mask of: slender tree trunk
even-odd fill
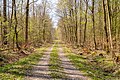
[[[10,11],[8,6],[8,9],[7,7],[8,15],[8,21],[10,18]],[[7,4],[7,5],[10,6],[10,0],[6,0],[8,1]]]
[[[67,32],[66,25],[64,23],[64,27],[63,25],[65,32],[65,41],[67,44],[67,37],[68,39]]]
[[[33,17],[35,20],[35,5],[34,0],[33,1]]]
[[[6,23],[3,27],[3,44],[6,45],[7,45],[8,41],[7,40],[7,28]],[[5,0],[3,0],[3,11],[4,23],[7,21],[7,14],[6,16],[7,12],[6,14],[7,5],[7,1]]]
[[[97,49],[96,36],[95,29],[96,31],[95,25],[95,21],[94,8],[94,0],[92,0],[92,17],[93,25],[93,29],[94,39],[94,43],[95,49]]]
[[[28,22],[29,18],[28,20],[29,16],[29,0],[27,0],[26,11],[26,22],[25,35],[25,42],[27,45],[28,41],[28,24],[29,20]]]
[[[88,12],[88,0],[85,0],[86,5],[85,18],[85,24],[84,33],[84,37],[83,44],[85,48],[86,38],[86,34],[87,24],[87,20],[88,14],[87,16]]]
[[[107,0],[107,4],[108,12],[108,16],[109,20],[108,18],[109,24],[108,22],[109,26],[108,28],[109,32],[109,36],[110,46],[110,53],[111,53],[113,58],[116,56],[114,52],[113,53],[113,48],[112,35],[111,30],[112,26],[112,22],[110,21],[112,21],[111,16],[111,11],[110,7],[109,0]]]
[[[1,28],[0,27],[1,34],[0,32],[1,36],[1,44],[3,47],[3,30],[2,25],[2,21],[0,21],[0,24]],[[1,10],[1,5],[0,8],[0,17],[2,17]]]
[[[8,16],[8,24],[9,28],[8,26],[8,32],[11,33],[11,23],[10,14],[10,10],[8,6],[7,8],[7,10],[8,14],[7,12]],[[10,44],[11,40],[10,42],[11,36],[10,34],[8,37],[8,45],[9,43],[8,47],[10,48],[11,46]],[[10,0],[8,0],[7,5],[10,6]]]
[[[75,40],[76,40],[75,44],[78,48],[79,47],[78,42],[78,24],[77,20],[78,22],[77,13],[77,0],[75,0]]]
[[[16,43],[16,47],[20,50],[21,49],[18,43],[18,36],[17,25],[18,23],[16,13],[16,4],[15,0],[11,0],[13,1],[14,11],[15,24],[15,30],[14,28],[15,32]]]
[[[80,37],[79,42],[80,40],[80,45],[81,47],[82,39],[82,0],[80,0]]]
[[[106,38],[106,50],[108,54],[110,52],[109,47],[109,40],[107,28],[107,24],[106,13],[106,9],[105,0],[103,0],[103,5],[104,17],[104,25],[105,23],[104,27]]]
[[[23,18],[24,20],[23,15],[23,5],[24,1],[22,0],[21,1],[21,10],[20,15],[21,13],[20,17],[21,16],[20,20],[22,21],[20,22],[24,22]],[[21,31],[22,35],[22,38],[24,38],[23,40],[25,40],[24,35],[25,35],[25,29],[24,25],[20,26],[22,27],[22,33]]]
[[[104,7],[100,4],[102,4],[102,1],[99,1],[98,14],[99,12],[99,20],[98,18],[99,22],[99,29],[98,27],[99,31],[100,38],[99,45],[100,49],[104,49],[102,50],[106,49],[104,47],[105,44],[104,41],[105,43],[104,39],[104,35],[103,32],[104,34],[103,30],[104,31],[103,27],[100,26],[103,26],[103,18],[100,17],[103,16],[102,11],[103,13],[102,9],[103,11],[102,7]],[[97,38],[97,40],[98,40],[98,39]]]
[[[10,32],[12,29],[13,18],[14,8],[14,1],[12,0],[12,10],[11,14],[10,27]],[[16,36],[13,35],[12,39],[13,41],[12,46],[14,51],[15,46],[14,43],[15,45],[15,41],[14,37]]]
[[[43,14],[43,18],[44,18],[42,22],[43,22],[43,41],[46,42],[45,33],[46,32],[45,28],[46,24],[45,21],[46,9],[46,1],[47,0],[43,1],[44,9]]]

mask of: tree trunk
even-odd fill
[[[85,0],[86,5],[85,18],[85,22],[84,35],[84,39],[83,44],[85,48],[86,42],[86,34],[87,24],[87,20],[88,8],[88,0]]]
[[[75,44],[78,48],[79,47],[78,42],[78,25],[77,18],[78,20],[77,15],[77,0],[75,0],[75,40],[76,40]]]
[[[94,0],[92,0],[92,18],[93,24],[93,28],[94,40],[94,45],[96,50],[97,48],[96,40],[96,36],[95,29],[96,31],[95,26],[95,21],[94,8]]]
[[[3,44],[6,45],[7,45],[8,41],[7,40],[7,28],[6,24],[3,26]],[[5,24],[7,20],[7,14],[6,16],[7,12],[6,14],[7,5],[5,4],[7,4],[6,0],[3,0],[3,12],[4,22]]]
[[[0,23],[1,29],[0,27],[1,34],[0,32],[1,36],[1,44],[3,47],[3,30],[2,25],[2,21],[0,21]],[[2,17],[1,10],[2,7],[0,5],[0,17]]]
[[[28,20],[29,16],[29,0],[27,0],[26,11],[26,22],[25,35],[25,42],[27,46],[28,42],[28,24],[29,20],[28,22],[29,18]]]
[[[46,32],[45,28],[46,24],[45,20],[47,19],[45,19],[46,15],[45,17],[46,13],[46,2],[47,4],[46,0],[44,0],[43,3],[43,8],[44,6],[43,11],[44,9],[43,14],[43,22],[42,20],[43,24],[43,41],[46,42],[45,33]]]
[[[107,4],[108,12],[108,16],[109,20],[108,18],[109,24],[108,22],[109,26],[108,28],[109,32],[109,36],[110,46],[110,52],[113,58],[116,56],[114,52],[113,53],[113,49],[112,36],[111,30],[112,26],[112,22],[110,21],[112,21],[111,16],[111,11],[110,7],[109,0],[107,0]]]
[[[106,9],[105,0],[103,0],[103,5],[104,17],[104,25],[105,23],[104,27],[106,38],[106,50],[108,54],[110,52],[109,47],[109,40],[107,28],[107,24],[106,13]]]
[[[18,22],[17,22],[16,9],[16,4],[15,0],[11,0],[14,2],[12,2],[14,7],[14,12],[15,24],[15,30],[14,28],[16,41],[16,46],[18,49],[19,51],[21,49],[18,43],[18,35],[17,26]]]
[[[82,39],[82,0],[80,0],[80,28],[79,26],[80,30],[80,34],[79,37],[80,35],[79,43],[81,47]]]

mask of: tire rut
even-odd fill
[[[70,61],[65,55],[61,46],[59,49],[59,56],[61,60],[62,64],[61,67],[65,68],[64,69],[64,74],[68,77],[64,80],[89,80],[82,74],[84,73],[82,73],[77,69],[76,69],[72,63]]]
[[[49,68],[49,64],[50,54],[53,48],[52,46],[51,48],[50,48],[45,52],[44,52],[43,56],[40,60],[38,64],[34,65],[33,69],[31,70],[33,71],[29,71],[31,72],[27,74],[27,78],[25,79],[30,80],[50,80],[50,74],[49,76],[50,73]]]

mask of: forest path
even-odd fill
[[[39,64],[37,64],[33,67],[32,71],[29,72],[31,73],[27,73],[27,78],[25,79],[30,80],[49,80],[50,78],[49,73],[50,75],[49,68],[49,64],[50,54],[53,48],[53,46],[51,47],[45,52],[44,52],[43,56],[38,63]]]
[[[59,43],[59,56],[62,63],[61,67],[63,67],[64,71],[64,72],[67,77],[66,79],[69,80],[88,80],[87,77],[83,76],[83,73],[82,73],[77,69],[75,67],[72,63],[66,56],[63,50],[63,48]]]
[[[43,57],[42,57],[38,63],[39,64],[34,65],[32,71],[31,70],[28,74],[27,72],[27,76],[26,79],[29,80],[55,80],[57,79],[53,79],[50,75],[50,73],[51,73],[49,69],[50,65],[49,66],[50,57],[50,53],[52,53],[53,47],[55,44],[45,52],[44,53]],[[65,78],[64,79],[60,78],[58,79],[61,80],[88,80],[79,70],[75,68],[75,67],[66,55],[63,50],[64,47],[60,45],[62,44],[58,43],[57,49],[59,50],[58,53],[58,55],[60,59],[61,63],[60,67],[64,68],[63,69],[62,73],[63,72],[62,76],[63,75],[65,75]]]

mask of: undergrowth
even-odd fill
[[[113,68],[113,65],[110,63],[105,63],[104,66],[103,68],[102,63],[91,62],[85,58],[83,57],[85,56],[75,54],[73,53],[72,52],[69,48],[65,47],[64,50],[67,56],[76,67],[77,68],[81,71],[87,74],[85,75],[88,76],[92,78],[92,80],[120,80],[120,76],[118,76],[114,75],[111,71],[111,73],[104,70],[105,68],[104,67],[106,67],[108,69]],[[94,59],[98,62],[103,58],[97,57]]]
[[[0,67],[0,80],[24,80],[25,75],[26,77],[26,72],[29,70],[31,70],[32,66],[33,65],[37,63],[39,60],[41,56],[42,58],[43,53],[46,48],[38,48],[40,49],[36,49],[36,51],[32,54],[30,54],[30,55],[26,57],[21,59],[18,61],[14,63],[5,65],[4,67]]]

